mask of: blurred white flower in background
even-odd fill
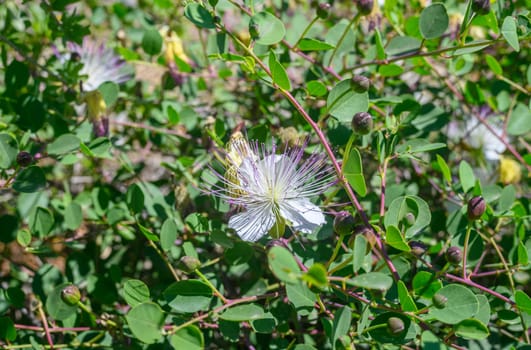
[[[505,144],[482,123],[475,119],[470,119],[463,125],[456,122],[450,123],[448,129],[448,137],[455,141],[462,141],[469,147],[482,152],[486,161],[498,161],[501,155],[506,149]],[[494,123],[490,121],[487,121],[494,132],[499,136],[503,136],[503,130]]]
[[[80,61],[83,65],[79,73],[80,76],[86,76],[82,80],[83,91],[87,92],[96,90],[102,83],[107,82],[122,83],[132,79],[132,74],[127,69],[125,61],[110,48],[106,47],[104,43],[96,43],[89,38],[85,37],[81,46],[71,42],[67,43],[67,48],[69,52],[69,56],[64,58],[70,59],[73,55],[77,55]]]
[[[280,238],[284,234],[285,226],[289,226],[295,231],[310,233],[326,222],[322,209],[308,200],[314,196],[319,195],[335,182],[334,175],[326,161],[326,154],[313,153],[303,160],[305,146],[286,147],[282,153],[278,154],[275,145],[269,151],[266,146],[257,142],[249,142],[238,132],[231,139],[227,147],[225,175],[214,173],[223,186],[213,184],[210,192],[243,210],[229,218],[229,226],[245,241],[256,241],[267,234],[274,238]]]

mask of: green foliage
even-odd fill
[[[531,163],[530,56],[531,16],[522,1],[457,1],[437,2],[388,0],[362,12],[348,1],[133,1],[6,1],[0,7],[0,330],[0,348],[129,349],[393,349],[397,348],[522,349],[530,346],[531,304],[531,232],[529,191]],[[264,200],[244,197],[254,190],[244,174],[266,149],[273,156],[264,172],[271,177],[292,173],[307,174],[323,156],[326,171],[302,178],[310,195],[269,188],[274,208],[255,208],[251,216],[245,203]],[[241,240],[239,223],[254,231],[266,227],[267,234],[255,242]],[[467,209],[472,198],[482,199],[479,215],[470,216]],[[286,188],[305,187],[292,177],[285,179]],[[279,161],[292,151],[294,164]],[[342,215],[349,218],[343,229],[337,229]],[[274,220],[260,221],[270,209]],[[235,191],[228,183],[242,185]]]

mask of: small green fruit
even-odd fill
[[[61,299],[67,304],[71,306],[77,305],[81,298],[81,295],[79,289],[74,285],[69,285],[65,287],[64,287],[61,292]]]
[[[397,317],[390,317],[387,321],[387,330],[390,335],[395,336],[399,335],[401,333],[405,330],[405,325],[403,320]]]
[[[335,232],[339,235],[344,235],[349,234],[354,230],[355,224],[355,220],[353,216],[347,211],[342,211],[337,213],[334,219],[333,226]]]
[[[180,260],[179,264],[181,269],[186,272],[190,273],[194,271],[201,266],[201,262],[196,258],[191,256],[183,256]]]
[[[448,298],[445,296],[441,294],[435,294],[432,299],[433,304],[436,308],[441,309],[445,307],[448,301]]]
[[[373,124],[372,116],[369,113],[365,112],[360,112],[355,114],[352,120],[352,129],[357,133],[362,135],[366,135],[367,134],[372,130]]]
[[[367,77],[360,75],[356,75],[352,77],[351,81],[353,90],[357,93],[362,93],[368,91],[370,87],[370,81]]]
[[[446,258],[448,262],[454,265],[459,265],[461,262],[463,258],[463,254],[460,248],[458,247],[450,247],[446,252]]]

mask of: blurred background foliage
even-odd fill
[[[531,112],[530,24],[530,1],[360,1],[275,1],[247,0],[172,1],[168,0],[78,1],[67,0],[7,1],[0,3],[0,345],[4,349],[36,348],[186,349],[215,348],[295,349],[386,348],[529,349],[531,345],[529,190]],[[317,201],[327,214],[327,224],[309,236],[287,231],[284,239],[244,242],[226,226],[236,209],[209,194],[205,184],[212,176],[211,168],[221,171],[226,143],[235,131],[242,131],[250,140],[291,146],[307,139],[309,152],[330,149],[343,177]],[[340,230],[334,220],[342,210],[355,219]],[[361,130],[352,118],[369,112],[370,126]]]

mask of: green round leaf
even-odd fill
[[[447,298],[447,302],[443,308],[431,308],[429,314],[431,316],[442,322],[450,324],[456,324],[468,318],[475,316],[479,309],[479,302],[475,294],[466,287],[456,284],[450,284],[437,291],[436,295],[441,295]]]
[[[144,33],[142,40],[142,47],[144,51],[149,55],[153,56],[159,54],[162,48],[163,40],[159,32],[155,29],[147,29]]]
[[[19,230],[17,234],[17,242],[23,247],[27,247],[31,242],[32,236],[30,232],[26,230]]]
[[[0,317],[0,339],[5,340],[12,342],[16,339],[17,334],[13,321],[8,317]]]
[[[347,280],[347,283],[358,287],[370,290],[375,290],[386,291],[391,287],[393,283],[393,279],[389,275],[379,272],[371,272],[362,274],[351,279]]]
[[[405,239],[400,231],[396,226],[391,225],[387,227],[386,232],[386,240],[385,240],[388,245],[394,248],[399,250],[408,252],[412,250],[406,242]]]
[[[21,107],[20,114],[19,112],[20,117],[16,122],[19,127],[24,130],[29,130],[35,132],[39,130],[45,123],[47,117],[47,113],[45,108],[42,102],[33,96],[29,96],[23,100]]]
[[[78,149],[80,145],[81,140],[80,142],[79,138],[72,134],[64,134],[59,136],[56,140],[47,146],[47,150],[49,154],[53,155],[57,155],[67,153]]]
[[[73,315],[74,315],[77,309],[77,305],[70,305],[64,302],[61,296],[62,290],[67,286],[71,285],[71,283],[64,283],[57,286],[48,294],[45,306],[47,311],[51,318],[61,321],[67,319]]]
[[[306,316],[312,311],[317,300],[316,294],[309,289],[306,284],[301,282],[297,283],[291,283],[286,285],[286,291],[288,299],[293,305],[298,314],[302,316]]]
[[[185,8],[185,16],[193,23],[197,26],[201,28],[205,28],[210,29],[215,28],[214,20],[212,16],[208,10],[199,4],[194,2],[195,3],[189,3]]]
[[[327,104],[328,112],[342,123],[350,124],[353,116],[359,112],[367,112],[369,104],[368,93],[366,92],[360,93],[356,93],[352,88],[350,79],[345,79],[337,84],[330,92],[327,99]]]
[[[389,56],[401,55],[407,53],[417,51],[420,47],[421,42],[417,38],[406,36],[397,36],[392,38],[387,46],[385,50]]]
[[[28,66],[22,62],[16,59],[13,59],[5,71],[4,81],[7,91],[11,91],[19,89],[25,86],[29,82],[30,72]]]
[[[524,292],[520,290],[519,290],[515,292],[515,301],[518,308],[520,310],[530,315],[531,315],[531,298]]]
[[[251,17],[251,19],[249,23],[250,31],[256,30],[258,36],[256,39],[256,43],[264,45],[271,45],[275,44],[279,42],[284,38],[286,31],[283,22],[272,14],[268,12],[264,11],[258,13]]]
[[[412,237],[418,234],[431,223],[431,212],[427,203],[421,198],[417,196],[409,195],[399,197],[393,200],[386,213],[384,219],[384,223],[387,228],[394,226],[400,230],[405,232],[405,237],[408,238]]]
[[[274,246],[269,250],[268,254],[269,266],[271,270],[279,280],[288,283],[295,283],[299,281],[301,271],[295,259],[291,253],[286,249],[282,247],[278,246]]]
[[[29,193],[36,192],[45,187],[46,183],[45,175],[43,171],[40,167],[36,166],[30,166],[30,167],[23,169],[18,175],[12,185],[13,189],[19,192],[25,193]]]
[[[5,169],[9,168],[16,158],[18,152],[18,148],[17,141],[10,135],[3,132],[0,136],[0,168]]]
[[[170,337],[170,342],[174,349],[179,350],[179,349],[194,350],[200,350],[204,349],[204,337],[202,332],[196,325],[191,325],[184,328],[179,329],[175,334]]]
[[[319,263],[314,263],[302,277],[302,279],[306,281],[310,286],[312,285],[321,288],[325,288],[328,284],[327,273],[326,269],[323,265]]]
[[[490,333],[487,327],[483,323],[476,319],[465,319],[457,324],[455,327],[455,331],[456,335],[465,339],[484,339],[488,337]]]
[[[490,55],[486,55],[485,58],[488,65],[492,72],[497,75],[501,75],[503,72],[502,68],[500,64],[497,60],[497,59]]]
[[[46,236],[52,229],[54,225],[55,221],[52,213],[49,209],[41,207],[37,207],[33,214],[30,218],[29,224],[32,232],[42,238]]]
[[[254,255],[254,251],[251,245],[245,242],[238,241],[233,244],[233,246],[225,251],[225,257],[229,264],[234,265],[238,265],[243,264],[249,261]]]
[[[172,309],[180,313],[192,313],[198,311],[207,309],[210,304],[212,296],[212,291],[210,287],[202,281],[196,280],[186,280],[173,283],[163,292],[163,297]]]
[[[230,308],[219,316],[221,319],[229,321],[247,321],[259,319],[264,317],[264,310],[259,306],[255,304],[247,304],[243,305],[238,305]]]
[[[126,319],[131,331],[136,338],[145,343],[150,344],[156,342],[161,339],[162,335],[161,329],[164,323],[165,316],[161,308],[157,304],[150,302],[146,302],[137,305],[130,310],[126,316]]]
[[[396,64],[387,64],[385,65],[380,65],[378,69],[378,73],[383,77],[392,77],[397,76],[403,73],[404,69],[400,66]]]
[[[335,343],[338,339],[347,334],[350,328],[352,320],[352,311],[348,306],[344,306],[336,311],[334,315],[334,318],[332,332],[332,342],[335,346]]]
[[[134,184],[129,187],[127,191],[126,200],[128,207],[133,213],[137,214],[143,212],[141,211],[145,208],[144,195],[142,190],[138,185]]]
[[[416,295],[427,299],[431,299],[438,290],[442,288],[442,282],[438,279],[434,277],[434,274],[426,271],[419,271],[413,279],[413,288]]]
[[[432,39],[440,37],[445,32],[448,27],[449,23],[449,18],[445,6],[441,3],[434,3],[424,9],[421,13],[419,23],[420,31],[422,35],[425,39]]]
[[[302,51],[319,51],[333,49],[335,45],[332,45],[326,42],[310,38],[303,38],[299,43],[298,48]]]
[[[145,283],[139,280],[134,279],[130,279],[125,282],[123,289],[123,296],[126,301],[130,306],[134,307],[141,303],[149,301],[150,295],[149,289]]]
[[[160,237],[160,241],[161,247],[164,251],[168,251],[175,246],[175,241],[177,237],[177,227],[173,219],[169,218],[164,221],[164,222],[161,228]]]
[[[107,107],[112,107],[110,106],[114,105],[118,98],[119,91],[119,87],[116,83],[109,81],[102,83],[98,88],[98,90],[101,94],[104,100]],[[144,41],[142,44],[144,45]],[[144,51],[145,49],[143,45]]]
[[[318,97],[326,95],[328,91],[325,85],[321,82],[317,80],[313,80],[308,82],[306,87],[310,95]]]
[[[273,51],[270,51],[269,58],[269,65],[273,81],[273,82],[277,84],[280,88],[288,91],[291,90],[291,84],[288,76],[284,68],[281,63],[277,60],[276,56]]]
[[[266,313],[265,313],[263,318],[256,319],[251,321],[251,325],[256,332],[259,333],[264,333],[269,334],[274,332],[276,328],[277,324],[276,320],[270,312]]]
[[[516,21],[513,16],[508,16],[504,19],[501,30],[502,35],[509,44],[517,53],[520,49],[517,31],[517,26]]]
[[[83,215],[81,206],[75,202],[71,202],[65,209],[65,211],[64,215],[66,227],[71,230],[76,230],[80,225],[83,219]]]
[[[522,103],[517,103],[510,115],[507,127],[507,132],[511,135],[523,135],[531,131],[531,109],[527,106]]]

